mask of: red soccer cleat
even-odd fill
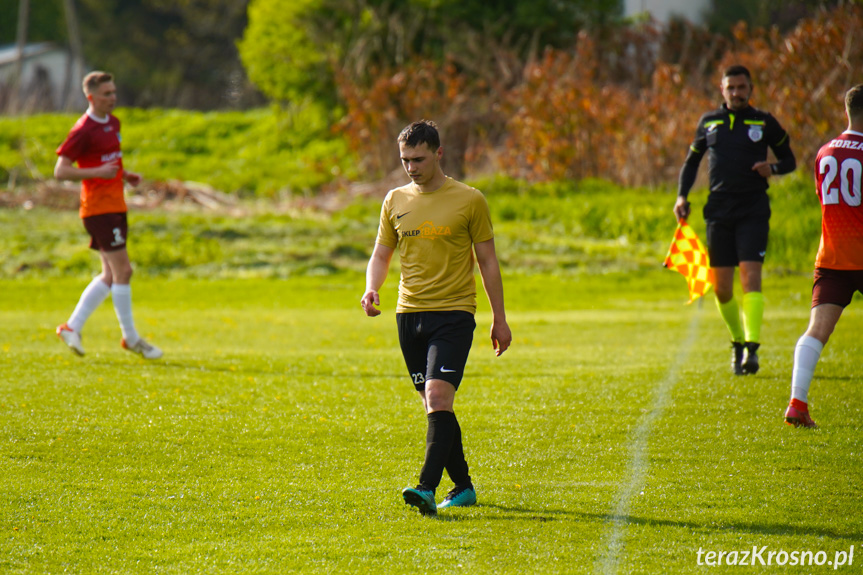
[[[809,414],[807,404],[798,400],[792,400],[787,409],[784,415],[784,419],[786,424],[796,427],[814,428],[818,428],[817,424],[812,419]]]

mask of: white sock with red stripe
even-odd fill
[[[805,403],[814,373],[815,368],[819,360],[823,345],[819,340],[813,337],[804,335],[798,341],[795,349],[794,362],[792,377],[792,398]]]
[[[111,289],[113,303],[117,317],[119,321],[123,338],[127,344],[131,346],[138,342],[139,336],[136,330],[133,319],[131,297],[131,286],[127,284],[114,284]]]
[[[78,304],[66,324],[74,331],[80,334],[87,320],[90,316],[104,301],[111,291],[110,287],[102,281],[101,276],[97,276],[90,283],[81,294]]]

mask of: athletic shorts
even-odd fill
[[[711,267],[735,267],[742,261],[764,262],[768,242],[769,228],[769,217],[753,217],[735,221],[729,220],[706,220],[706,235]]]
[[[438,379],[450,382],[457,390],[461,382],[472,342],[474,329],[476,325],[473,314],[463,311],[426,311],[396,314],[400,344],[407,368],[417,391],[424,391],[427,379]]]
[[[126,213],[108,213],[83,218],[84,227],[90,235],[91,239],[89,247],[95,250],[110,252],[126,248],[126,239],[128,228]]]
[[[863,292],[863,270],[837,270],[825,268],[815,268],[812,298],[812,307],[823,304],[833,304],[846,307],[851,303],[855,291]]]

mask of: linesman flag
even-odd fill
[[[685,220],[680,220],[664,263],[665,267],[679,272],[686,278],[689,288],[690,298],[687,304],[691,303],[708,292],[714,283],[714,274],[710,266],[708,253],[694,231]]]

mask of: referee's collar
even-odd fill
[[[747,106],[741,110],[737,111],[732,110],[728,107],[726,103],[723,102],[721,105],[721,110],[727,113],[734,114],[742,114],[750,112],[754,109],[751,104],[747,104]]]

